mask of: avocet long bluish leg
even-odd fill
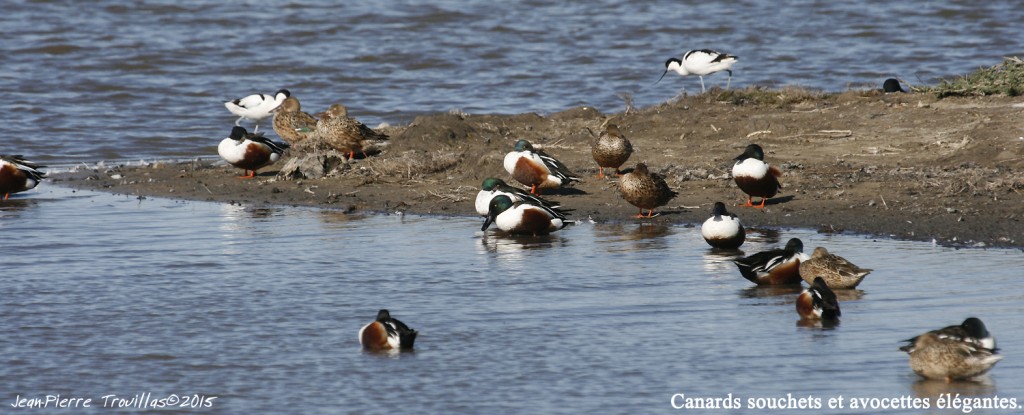
[[[727,81],[727,85],[726,89],[729,89],[731,84],[732,71],[731,70],[727,70],[727,72],[729,76]]]
[[[705,85],[703,80],[703,76],[701,75],[700,75],[699,76],[701,82],[702,88],[702,94],[705,93]]]

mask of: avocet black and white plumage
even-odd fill
[[[35,188],[46,174],[38,169],[43,167],[25,159],[20,155],[0,155],[0,195],[2,195],[3,200],[7,200],[11,194],[29,190]]]
[[[782,174],[780,170],[764,162],[764,151],[758,144],[750,144],[745,149],[743,153],[736,157],[732,170],[734,180],[740,189],[748,195],[748,201],[744,206],[750,206],[760,208],[764,207],[767,199],[775,196],[782,187],[778,179]],[[755,206],[751,200],[754,195],[762,198],[760,205]]]
[[[928,332],[904,341],[908,343],[899,350],[909,353],[911,369],[920,376],[931,379],[942,379],[950,382],[954,380],[969,379],[983,374],[990,370],[1003,356],[998,355],[994,337],[990,334],[982,321],[974,317],[970,317],[961,324]]]
[[[279,160],[284,151],[291,146],[285,143],[276,143],[267,138],[263,137],[262,133],[248,133],[243,127],[235,126],[232,130],[230,136],[222,140],[218,147],[218,154],[226,161],[233,166],[244,169],[246,174],[241,178],[253,178],[257,169],[270,165]]]
[[[255,122],[253,133],[258,132],[258,125],[259,121],[272,115],[272,111],[278,107],[284,100],[290,96],[290,92],[286,89],[282,89],[271,95],[259,93],[225,102],[224,105],[230,112],[240,117],[235,123],[236,126],[240,126],[243,119],[248,119]]]
[[[799,315],[805,319],[811,319],[834,320],[841,316],[841,313],[837,297],[834,292],[830,289],[823,279],[819,278],[815,279],[813,283],[798,296],[796,303],[796,309]]]
[[[566,218],[565,214],[557,209],[535,204],[528,199],[514,203],[508,195],[497,195],[491,199],[487,216],[480,231],[484,231],[493,223],[502,231],[513,234],[530,235],[543,235],[561,229],[574,222]]]
[[[685,53],[682,58],[670,58],[665,63],[665,70],[658,82],[663,78],[668,71],[673,71],[682,76],[693,75],[698,75],[700,79],[702,88],[702,93],[706,91],[703,76],[722,71],[728,72],[729,76],[726,88],[728,89],[731,84],[732,71],[730,69],[733,64],[738,61],[738,57],[708,49],[700,49],[698,50],[691,50]]]
[[[803,244],[799,238],[791,238],[783,249],[774,249],[757,253],[734,261],[743,276],[750,281],[760,285],[772,285],[799,284],[801,280],[799,269],[799,264],[803,261],[810,259],[809,255],[803,252]]]
[[[409,350],[413,349],[418,332],[412,329],[402,322],[391,317],[388,309],[380,309],[375,320],[362,327],[359,331],[359,341],[363,348],[373,351],[400,350]]]
[[[486,178],[483,182],[475,200],[475,209],[481,216],[486,217],[489,215],[490,203],[495,196],[502,195],[508,196],[514,202],[528,200],[532,203],[550,208],[559,208],[558,203],[544,199],[538,196],[531,194],[524,190],[510,186],[501,179],[493,178]]]
[[[579,180],[578,176],[574,175],[563,163],[541,150],[536,149],[528,140],[520,139],[515,143],[514,150],[505,156],[503,162],[504,169],[512,175],[514,179],[527,186],[531,186],[531,193],[538,194],[538,189],[557,188]]]
[[[745,231],[739,219],[734,215],[727,211],[723,202],[715,202],[712,212],[712,216],[703,223],[701,227],[701,234],[708,244],[715,248],[728,249],[735,249],[742,245],[745,240]]]

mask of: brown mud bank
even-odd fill
[[[516,185],[502,167],[502,160],[517,139],[527,139],[565,163],[584,179],[578,184],[544,194],[571,210],[572,219],[602,222],[634,222],[637,210],[619,196],[615,178],[599,179],[589,148],[606,123],[615,123],[636,149],[624,168],[644,161],[680,194],[648,222],[698,224],[708,217],[714,201],[734,205],[746,199],[730,178],[732,161],[750,142],[764,147],[767,162],[782,169],[783,190],[763,209],[730,207],[748,227],[809,227],[824,232],[848,232],[966,246],[1024,246],[1024,174],[1024,99],[1001,97],[963,97],[940,99],[921,93],[883,94],[868,90],[826,95],[802,90],[714,91],[643,109],[605,115],[584,106],[553,114],[486,115],[444,114],[418,117],[408,125],[383,128],[392,140],[383,153],[368,158],[322,164],[326,174],[318,178],[304,177],[285,167],[289,158],[300,158],[302,154],[290,154],[249,181],[237,178],[241,171],[211,159],[83,169],[53,176],[62,185],[134,195],[236,203],[314,206],[352,211],[373,211],[475,216],[473,201],[483,178],[494,176]],[[215,155],[219,137],[211,137],[209,150],[200,156]]]

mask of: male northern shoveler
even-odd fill
[[[513,234],[536,235],[546,234],[563,228],[574,221],[567,220],[564,213],[556,209],[534,204],[528,200],[513,202],[509,196],[503,195],[497,195],[491,199],[489,206],[489,212],[480,231],[485,231],[493,221],[500,230]]]
[[[635,217],[639,218],[644,217],[643,210],[648,209],[647,219],[652,217],[654,208],[665,205],[679,193],[670,189],[663,177],[658,174],[649,172],[645,163],[638,163],[632,171],[621,176],[619,180],[619,189],[622,196],[626,201],[640,209],[640,213]]]
[[[359,331],[359,341],[363,348],[374,351],[397,350],[409,350],[413,349],[414,343],[419,332],[410,328],[402,322],[391,317],[388,309],[383,309],[378,312],[376,320],[362,327]]]
[[[35,188],[46,174],[38,169],[45,167],[24,159],[22,155],[0,155],[0,194],[4,200],[8,200],[10,194],[26,191]]]
[[[258,132],[258,125],[259,121],[270,116],[272,111],[278,107],[284,100],[290,96],[290,92],[286,89],[280,89],[273,95],[259,93],[225,102],[224,105],[230,112],[240,117],[234,124],[238,127],[243,119],[248,119],[255,122],[254,133]]]
[[[796,310],[801,317],[807,319],[813,319],[834,320],[841,316],[841,312],[837,298],[835,294],[828,286],[822,278],[817,277],[812,284],[799,295],[796,302]]]
[[[305,112],[301,110],[301,104],[296,97],[290,96],[283,101],[279,107],[275,109],[272,121],[272,126],[277,135],[288,143],[293,146],[299,142],[305,140],[316,133],[317,119]]]
[[[729,75],[726,90],[731,84],[732,71],[730,67],[739,60],[737,56],[727,54],[708,49],[701,49],[699,50],[690,50],[683,55],[682,59],[676,58],[670,58],[665,63],[665,70],[655,85],[666,75],[668,71],[673,71],[677,73],[681,76],[694,75],[698,75],[700,79],[702,88],[702,93],[706,92],[702,76],[725,70]]]
[[[229,137],[222,140],[218,147],[218,153],[226,161],[235,167],[244,169],[246,174],[241,178],[253,178],[257,169],[270,165],[279,160],[283,152],[291,146],[285,143],[275,143],[261,134],[249,133],[242,127],[234,126]]]
[[[745,149],[743,153],[736,157],[732,172],[734,180],[740,189],[748,195],[748,201],[744,206],[753,206],[752,197],[757,196],[762,198],[760,205],[755,207],[763,208],[767,199],[775,196],[782,187],[778,180],[782,173],[776,168],[765,163],[763,150],[758,144],[750,144]]]
[[[734,261],[745,278],[759,285],[799,284],[801,280],[799,266],[801,262],[810,259],[810,255],[804,254],[802,241],[797,238],[791,238],[783,248],[760,252]]]
[[[631,143],[620,131],[617,125],[613,124],[607,124],[606,129],[592,145],[592,156],[599,166],[599,179],[604,177],[603,168],[614,168],[616,175],[620,174],[619,169],[628,159],[633,151]]]
[[[817,247],[813,252],[810,259],[803,261],[799,264],[799,272],[804,281],[812,283],[815,277],[822,277],[831,289],[853,289],[873,270],[858,267],[842,257],[829,253],[825,247]]]
[[[557,188],[579,180],[564,164],[540,150],[535,149],[529,141],[520,138],[515,144],[514,150],[504,157],[503,166],[516,180],[523,184],[531,187],[531,193],[538,194],[538,189],[551,188]]]
[[[533,204],[544,206],[550,208],[559,208],[558,203],[546,200],[521,189],[510,186],[501,179],[493,178],[486,178],[482,183],[481,189],[478,193],[475,202],[476,211],[482,216],[486,217],[489,215],[490,203],[493,198],[498,195],[506,195],[514,202],[528,200]]]
[[[931,331],[907,340],[907,345],[900,347],[900,350],[909,353],[911,369],[920,376],[931,379],[943,379],[950,383],[954,380],[969,379],[983,374],[990,370],[1003,356],[997,354],[998,350],[995,345],[995,340],[980,319],[972,317],[965,320],[962,324]]]
[[[735,249],[742,245],[745,240],[745,231],[739,219],[734,215],[728,212],[723,202],[715,202],[712,212],[712,216],[703,223],[701,227],[701,233],[708,244],[715,248],[730,249]]]
[[[347,108],[340,104],[334,104],[327,111],[323,112],[321,117],[318,121],[316,127],[317,132],[324,141],[339,152],[347,153],[350,159],[354,158],[357,153],[364,157],[378,153],[388,144],[388,136],[373,130],[355,119],[348,117]]]
[[[888,93],[900,92],[901,93],[906,92],[902,87],[899,80],[892,78],[888,78],[883,82],[883,86],[882,88],[883,92]]]

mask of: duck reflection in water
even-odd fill
[[[533,250],[540,250],[564,246],[568,245],[568,239],[564,237],[550,234],[533,236],[534,235],[522,235],[499,233],[492,233],[484,232],[480,240],[481,253],[486,253],[508,255],[516,257],[525,257],[525,252]]]
[[[728,249],[712,248],[704,252],[702,262],[703,268],[706,272],[718,274],[733,273],[735,268],[734,261],[735,260],[744,256],[744,252],[738,249]]]
[[[911,384],[911,388],[915,396],[919,398],[931,398],[933,407],[938,396],[942,394],[951,394],[955,397],[958,393],[962,398],[967,397],[992,397],[997,391],[995,385],[991,378],[987,376],[982,376],[967,380],[961,380],[953,382],[946,382],[945,380],[921,378]]]

